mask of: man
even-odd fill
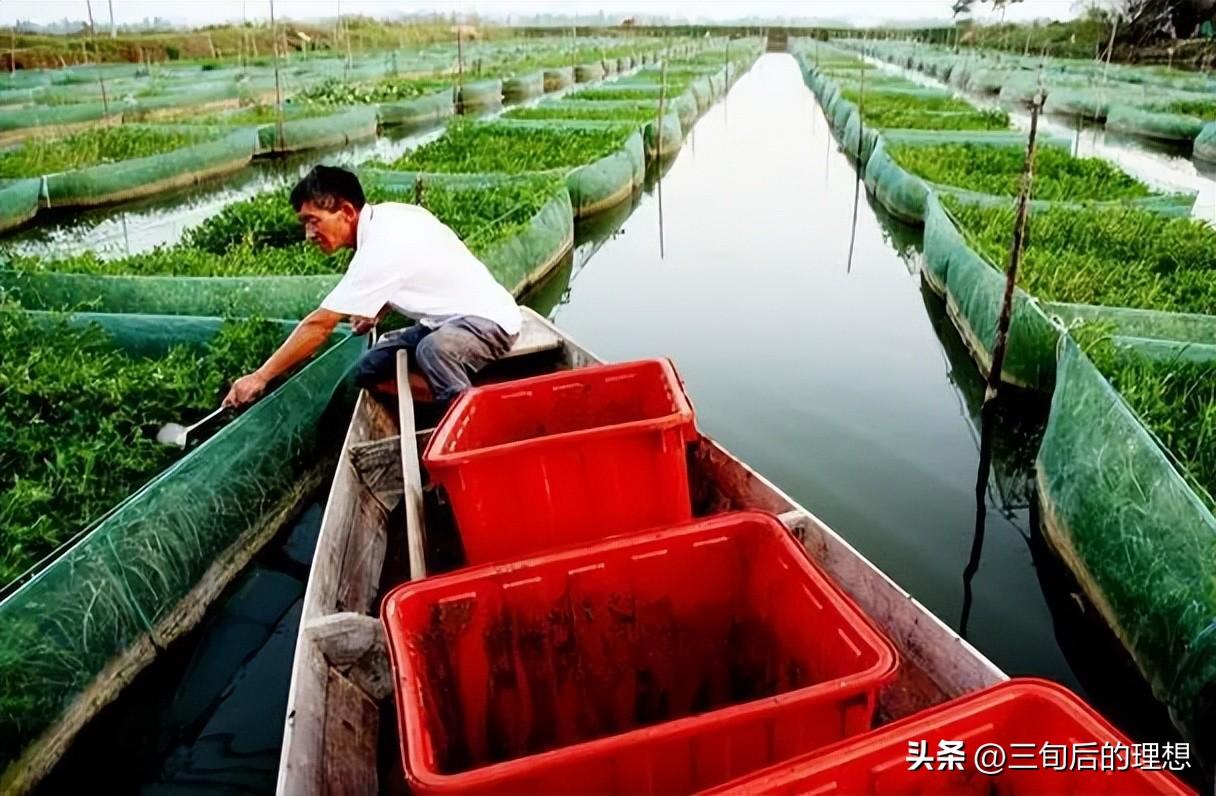
[[[356,175],[344,169],[317,165],[294,187],[290,199],[308,239],[327,254],[348,246],[356,252],[344,276],[315,311],[311,312],[259,369],[234,381],[223,405],[238,407],[257,401],[269,383],[315,353],[343,319],[349,316],[356,334],[366,333],[389,307],[417,321],[412,327],[385,335],[358,362],[355,382],[367,390],[395,383],[396,351],[408,349],[436,402],[447,402],[470,386],[470,375],[508,351],[521,329],[521,314],[512,296],[490,274],[453,231],[422,207],[399,203],[368,204]]]

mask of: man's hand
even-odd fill
[[[376,324],[378,319],[374,317],[356,316],[351,316],[351,323],[353,331],[357,335],[362,335],[370,331]]]
[[[268,381],[256,372],[237,379],[231,387],[222,404],[225,407],[238,408],[246,406],[256,401],[265,391]]]

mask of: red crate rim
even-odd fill
[[[695,413],[682,381],[671,360],[666,357],[600,365],[470,388],[462,393],[449,407],[440,421],[423,452],[423,461],[426,466],[453,466],[473,458],[485,458],[554,443],[627,433],[636,430],[662,430],[683,426],[688,430],[684,441],[692,441],[696,438]],[[609,373],[658,364],[667,381],[672,384],[676,411],[664,416],[554,434],[479,448],[475,450],[446,453],[441,450],[447,443],[455,426],[454,418],[465,411],[466,407],[480,396],[519,391],[569,379],[571,375],[582,371],[593,370],[599,373]]]
[[[508,563],[487,564],[399,585],[384,598],[382,622],[392,605],[413,595],[440,586],[461,584],[492,574],[514,573],[599,551],[610,551],[659,540],[706,534],[741,524],[758,523],[780,532],[781,544],[790,551],[797,566],[819,584],[833,606],[854,621],[859,634],[879,656],[875,664],[864,671],[792,691],[708,712],[723,719],[750,716],[776,704],[812,701],[857,690],[870,683],[877,689],[890,682],[898,671],[898,654],[892,642],[878,629],[871,619],[811,557],[775,515],[762,511],[746,510],[719,514],[660,530],[652,530],[614,537],[594,545],[578,544],[547,551],[540,555]],[[706,712],[664,722],[454,774],[439,774],[429,770],[422,756],[422,722],[414,701],[409,701],[404,712],[397,710],[399,736],[403,745],[403,760],[406,777],[425,787],[435,789],[477,786],[557,758],[566,763],[587,759],[622,738],[639,741],[676,739],[697,730]],[[386,634],[393,671],[409,676],[415,673],[408,660],[402,660],[385,621]],[[401,678],[394,676],[394,687],[399,689]]]
[[[849,757],[857,757],[913,737],[918,732],[927,731],[931,725],[940,725],[944,719],[951,721],[980,716],[991,708],[1028,696],[1043,698],[1058,707],[1079,726],[1092,732],[1095,737],[1109,737],[1112,742],[1131,746],[1132,742],[1104,717],[1068,688],[1053,681],[1019,676],[935,705],[876,728],[866,733],[841,740],[701,792],[698,796],[724,796],[746,792],[746,787],[760,785],[796,767],[812,765],[845,751],[852,753]],[[1179,796],[1190,796],[1196,793],[1169,771],[1153,771],[1169,781]]]

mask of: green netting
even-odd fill
[[[272,97],[274,93],[273,80],[262,79],[257,81],[241,82],[226,82],[213,85],[207,84],[155,95],[140,96],[125,104],[124,111],[124,120],[154,120],[181,115],[186,112],[200,112],[205,108],[234,107],[243,101]]]
[[[100,312],[248,316],[299,318],[316,308],[341,277],[338,273],[294,276],[239,276],[117,275],[56,271],[53,262],[39,264],[41,270],[0,270],[0,289],[28,309],[55,310],[89,307]],[[532,215],[517,219],[498,214],[487,227],[461,231],[466,241],[504,285],[512,289],[524,289],[515,280],[519,274],[532,275],[544,272],[570,245],[573,221],[568,195],[559,177],[549,178],[535,203],[521,208]],[[390,188],[406,201],[413,201],[414,175],[366,170],[361,173],[369,196],[379,202],[378,188]],[[464,182],[478,190],[511,185],[514,180],[527,181],[535,178],[487,178],[476,175]],[[445,186],[462,183],[461,175],[440,175],[426,178],[431,185]],[[255,219],[248,221],[273,238],[275,222]],[[214,255],[227,260],[235,257],[234,248],[219,247]],[[448,223],[457,223],[444,206],[431,209]],[[467,207],[494,207],[488,196]],[[185,259],[185,252],[169,251],[166,260]],[[233,237],[243,239],[244,231],[233,227]],[[283,233],[296,241],[294,228]],[[431,195],[436,202],[444,197]]]
[[[1020,288],[1016,290],[1013,317],[1002,378],[1007,382],[1032,389],[1049,389],[1056,369],[1055,355],[1061,328],[1082,323],[1100,324],[1119,335],[1177,341],[1216,342],[1216,317],[1141,309],[1041,301]],[[988,372],[1005,282],[1004,270],[1007,264],[989,261],[966,240],[957,223],[933,191],[927,199],[924,226],[924,278],[933,290],[946,298],[950,316],[983,373]],[[1032,211],[1029,239],[1034,246],[1034,215]],[[1117,259],[1112,256],[1111,267],[1116,267]]]
[[[1039,496],[1046,538],[1072,570],[1090,599],[1131,654],[1158,699],[1168,706],[1176,724],[1210,750],[1216,719],[1216,605],[1216,522],[1209,499],[1201,498],[1192,487],[1193,479],[1070,337],[1062,339],[1050,416],[1037,461]]]
[[[1216,344],[1216,316],[1192,313],[1167,312],[1156,310],[1125,307],[1115,307],[1044,301],[1042,305],[1044,312],[1059,319],[1062,323],[1070,328],[1082,324],[1095,324],[1110,330],[1112,334],[1143,340],[1157,340],[1168,341],[1173,345],[1178,343],[1204,345]]]
[[[495,243],[479,255],[497,281],[518,297],[555,267],[573,244],[574,233],[573,210],[568,192],[558,189],[541,209],[514,234]],[[422,174],[415,172],[362,169],[360,175],[365,184],[389,193],[398,193],[405,202],[420,194],[425,195],[429,186],[442,185],[475,192],[490,189],[497,185],[508,184],[515,178],[475,174]],[[475,235],[465,239],[467,244],[476,250],[479,242]]]
[[[1124,104],[1112,104],[1109,109],[1105,125],[1109,129],[1169,141],[1191,141],[1200,133],[1204,126],[1204,121],[1199,118],[1180,114],[1166,113]]]
[[[49,174],[44,177],[43,202],[48,207],[84,207],[124,201],[195,183],[205,178],[237,170],[247,165],[252,158],[257,144],[255,131],[250,127],[221,133],[213,140],[187,146],[169,153],[90,167],[63,173]]]
[[[866,164],[864,177],[867,187],[884,208],[906,223],[920,224],[924,218],[926,201],[931,191],[931,183],[903,169],[887,152],[888,143],[915,145],[920,144],[931,146],[940,143],[965,143],[977,146],[1025,147],[1025,140],[1020,133],[953,133],[946,131],[895,131],[877,138]],[[1053,146],[1068,147],[1067,139],[1043,137],[1039,141],[1039,146]]]
[[[523,173],[551,168],[565,176],[576,219],[625,200],[642,183],[645,175],[645,153],[641,134],[634,126],[617,122],[501,120],[489,123],[462,125],[451,128],[444,137],[408,154],[396,163],[396,169],[450,173]],[[549,158],[543,164],[535,160],[543,156]]]
[[[1006,280],[1004,272],[989,263],[969,247],[935,194],[930,193],[925,201],[924,272],[926,280],[937,293],[945,296],[949,315],[982,372],[988,374],[991,365],[997,322],[1002,304]],[[1043,311],[1036,300],[1017,288],[1001,378],[1005,382],[1032,389],[1049,389],[1055,372],[1055,350],[1060,332]]]
[[[454,96],[454,89],[447,89],[413,99],[382,103],[377,106],[377,112],[380,123],[385,126],[402,125],[419,125],[451,116],[455,113]]]
[[[219,277],[147,276],[108,276],[89,274],[0,270],[0,290],[9,294],[26,308],[41,310],[74,309],[86,305],[100,312],[178,315],[219,315],[300,318],[312,311],[337,283],[340,275]]]
[[[1216,164],[1216,122],[1210,122],[1204,125],[1194,142],[1193,149],[1193,155],[1197,159]]]
[[[38,179],[24,179],[20,180],[0,180],[0,233],[15,228],[31,220],[37,213],[42,182]]]
[[[605,71],[603,65],[598,62],[579,64],[574,67],[575,82],[580,83],[595,82],[603,79],[605,75]]]
[[[501,80],[493,79],[487,79],[466,83],[456,88],[456,97],[458,104],[465,108],[484,107],[499,105],[503,99],[503,85]]]
[[[973,149],[979,147],[1025,148],[1023,133],[926,131],[886,131],[875,144],[866,165],[865,176],[866,185],[884,207],[895,216],[909,223],[920,223],[923,219],[925,201],[930,190],[949,193],[970,202],[1004,202],[1008,197],[993,197],[958,186],[935,184],[904,169],[888,152],[888,146],[895,144],[905,146],[933,146],[939,144],[964,144]],[[1196,195],[1194,191],[1170,194],[1156,194],[1144,187],[1139,190],[1146,195],[1129,199],[1107,199],[1110,204],[1122,203],[1179,215],[1189,214]],[[1065,137],[1040,136],[1038,144],[1040,150],[1050,147],[1067,150],[1069,143]],[[1087,205],[1103,204],[1101,199],[1083,197],[1065,204],[1083,202]],[[1044,206],[1045,201],[1035,200],[1034,206]],[[1111,187],[1111,191],[1124,190],[1116,185]]]
[[[619,151],[572,170],[566,177],[566,184],[570,195],[575,219],[583,218],[626,200],[645,182],[646,158],[642,134],[636,131],[624,143]]]
[[[523,75],[513,76],[502,81],[502,96],[505,101],[512,102],[517,102],[539,96],[545,92],[545,71],[536,71]]]
[[[51,131],[60,132],[67,129],[101,123],[105,121],[117,122],[122,116],[122,107],[118,102],[112,102],[107,106],[99,102],[57,106],[35,106],[26,108],[6,109],[0,116],[0,144],[29,136],[44,135]]]
[[[279,141],[278,125],[274,123],[264,124],[258,127],[258,153],[289,152],[331,146],[339,146],[375,137],[378,129],[377,109],[369,105],[322,116],[284,120],[282,127],[282,140]]]
[[[622,121],[636,122],[641,125],[647,158],[655,158],[661,152],[664,158],[679,151],[683,141],[683,129],[679,116],[670,103],[666,104],[664,115],[661,120],[656,119],[660,103],[656,101],[599,102],[591,101],[573,102],[557,100],[545,102],[535,106],[513,110],[504,115],[503,119]]]
[[[557,91],[568,87],[575,82],[575,67],[548,68],[543,71],[544,86],[544,92],[550,92]]]
[[[619,149],[592,162],[578,166],[567,172],[565,178],[575,219],[580,219],[615,205],[630,197],[645,182],[646,156],[642,132],[638,131],[626,137]],[[522,120],[503,120],[501,124],[526,128],[611,129],[620,125],[612,122],[599,123],[586,121],[562,122],[555,121],[541,122]]]
[[[126,677],[147,665],[164,646],[199,621],[206,606],[282,523],[307,490],[320,481],[323,457],[317,449],[322,418],[336,388],[366,343],[344,333],[335,336],[334,345],[259,403],[131,495],[93,525],[72,547],[0,603],[0,762],[6,766],[0,790],[21,790],[40,775],[18,759],[40,735],[55,727],[71,709],[76,727],[106,703]],[[219,320],[90,316],[81,320],[102,324],[120,348],[132,337],[132,348],[148,352],[153,326],[159,346],[176,341],[195,343],[209,324],[211,334],[219,329]]]

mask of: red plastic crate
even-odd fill
[[[423,794],[688,793],[871,728],[877,690],[896,674],[897,652],[843,592],[812,564],[798,544],[774,517],[757,511],[721,515],[666,530],[616,537],[593,546],[564,549],[521,562],[472,568],[398,587],[385,600],[384,619],[395,677],[404,769],[412,791]]]
[[[516,558],[576,542],[597,541],[611,535],[674,524],[691,518],[685,444],[695,438],[694,413],[672,364],[666,360],[651,360],[578,369],[468,390],[449,409],[424,452],[423,461],[432,480],[444,488],[451,503],[469,565]]]
[[[1065,688],[1047,681],[1026,678],[1012,680],[924,711],[870,732],[741,778],[705,792],[701,796],[813,794],[983,794],[1051,796],[1078,794],[1192,794],[1190,789],[1168,772],[1128,768],[1124,771],[1056,770],[1042,767],[1044,762],[1074,766],[1073,744],[1094,744],[1081,747],[1087,761],[1092,748],[1099,766],[1102,744],[1122,744],[1131,760],[1132,744],[1096,712]],[[964,742],[964,770],[909,770],[910,743],[925,742],[928,755],[935,758],[942,740]],[[1005,764],[1039,767],[988,774],[976,769],[975,756],[984,744],[998,744],[1005,750]],[[1067,757],[1041,757],[1044,743],[1068,748]],[[1032,744],[1036,757],[1026,757],[1031,747],[1013,745]]]

